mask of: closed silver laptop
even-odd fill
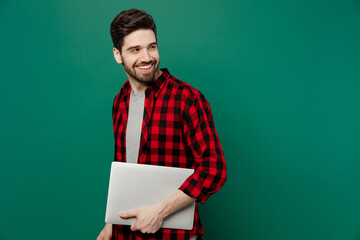
[[[182,184],[194,171],[193,169],[157,166],[151,165],[116,162],[112,162],[111,169],[108,196],[105,221],[106,223],[126,225],[131,225],[135,222],[136,218],[124,219],[119,216],[119,213],[133,210],[153,205],[165,199],[175,193]],[[193,228],[195,202],[183,208],[164,219],[162,228],[182,229],[189,230]]]

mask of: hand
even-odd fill
[[[96,240],[110,240],[112,236],[112,224],[106,224],[103,229],[100,233]]]
[[[129,228],[133,231],[137,231],[138,230],[142,232],[143,233],[154,233],[158,231],[162,225],[163,221],[165,217],[161,210],[161,206],[159,205],[154,205],[152,206],[143,208],[128,212],[124,212],[119,214],[121,218],[129,218],[136,217],[136,222]]]

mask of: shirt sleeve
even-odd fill
[[[195,95],[194,101],[188,96],[186,100],[186,105],[189,110],[182,112],[183,130],[185,140],[193,155],[196,165],[194,173],[181,185],[179,189],[189,196],[196,198],[199,202],[203,203],[208,199],[210,195],[218,191],[223,185],[227,177],[225,160],[222,148],[214,125],[212,113],[209,104],[203,95],[200,92],[200,95]]]

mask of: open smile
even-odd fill
[[[140,70],[142,72],[148,72],[152,69],[153,65],[151,62],[150,64],[144,65],[139,65],[135,67]]]

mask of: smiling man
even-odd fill
[[[159,56],[157,42],[155,35],[153,31],[148,29],[140,29],[127,35],[122,48],[121,47],[121,52],[116,48],[113,49],[115,58],[118,63],[123,64],[124,69],[126,73],[129,78],[130,84],[133,88],[133,84],[137,84],[136,85],[134,90],[138,90],[143,91],[143,86],[147,86],[150,84],[161,75],[161,71],[158,67],[159,63]]]
[[[119,14],[112,20],[110,31],[114,46],[113,52],[116,62],[122,65],[128,78],[115,98],[113,105],[113,121],[115,145],[115,161],[195,169],[194,173],[186,180],[172,196],[154,205],[128,212],[118,213],[123,218],[137,218],[132,226],[106,224],[98,236],[97,240],[120,239],[177,240],[202,239],[203,230],[198,211],[197,202],[204,203],[210,196],[222,187],[226,179],[226,167],[222,148],[214,124],[209,104],[203,94],[189,85],[171,75],[166,68],[159,69],[159,56],[156,25],[151,16],[144,11],[135,9],[130,9]],[[182,230],[161,228],[164,218],[195,201],[194,226],[191,230]]]

